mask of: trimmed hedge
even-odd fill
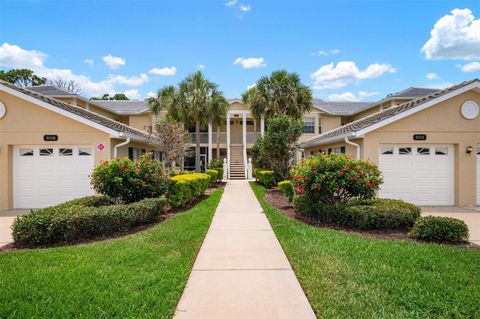
[[[167,194],[167,197],[171,205],[175,208],[183,207],[187,204],[203,194],[208,187],[210,183],[210,177],[208,174],[200,173],[194,173],[190,174],[179,175],[169,178],[174,182],[170,184],[170,188]]]
[[[210,178],[210,186],[212,186],[218,179],[218,177],[219,173],[217,169],[207,169],[206,172],[206,174],[208,174]]]
[[[167,201],[163,199],[145,199],[128,205],[108,205],[110,201],[104,197],[86,197],[43,209],[35,210],[29,214],[17,217],[12,226],[14,243],[18,246],[29,247],[52,245],[77,242],[83,240],[97,238],[121,232],[156,221],[163,213],[167,206]]]
[[[290,203],[293,201],[294,193],[293,185],[292,185],[291,181],[287,180],[281,181],[283,182],[278,183],[278,187],[281,191],[284,197],[287,198]]]
[[[267,188],[271,188],[276,184],[275,175],[274,171],[270,170],[257,170],[255,174],[256,181],[261,184]]]
[[[469,236],[469,230],[467,225],[461,220],[449,217],[431,216],[425,216],[427,217],[422,217],[417,220],[410,234],[413,237],[417,239],[429,241],[434,241],[458,243],[467,241]]]
[[[416,206],[400,200],[387,199],[353,200],[343,205],[328,205],[320,203],[314,204],[304,196],[296,196],[294,200],[296,212],[310,216],[323,223],[362,230],[401,230],[410,229],[420,215],[421,210]]]

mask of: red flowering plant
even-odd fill
[[[135,162],[127,158],[119,159],[118,158],[103,162],[95,168],[91,175],[91,184],[97,192],[111,198],[118,203],[129,203],[138,201],[147,198],[153,198],[162,196],[167,192],[169,181],[160,162],[152,159],[151,154],[146,154]]]
[[[332,154],[328,155],[320,154],[314,157],[311,157],[299,163],[290,171],[292,184],[296,195],[304,197],[311,203],[322,203],[330,205],[346,204],[350,199],[356,198],[361,199],[369,199],[374,197],[377,190],[382,182],[381,174],[376,165],[369,161],[355,160],[343,154]]]

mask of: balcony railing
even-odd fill
[[[227,142],[227,136],[226,132],[212,132],[212,143],[214,146],[217,142],[217,136],[218,134],[219,143],[222,144],[226,144]],[[247,144],[254,144],[258,139],[261,135],[261,133],[259,132],[247,132]],[[208,144],[208,133],[206,132],[201,132],[200,135],[200,143],[203,144]],[[191,143],[194,144],[196,143],[196,134],[194,133],[190,133],[191,135]]]
[[[261,133],[259,132],[247,132],[247,144],[254,144],[258,139],[261,135]]]

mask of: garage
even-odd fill
[[[383,198],[387,198],[400,199],[418,205],[454,205],[454,150],[452,145],[382,145],[380,148],[379,161],[379,166],[384,178],[384,183],[381,187],[379,195]]]
[[[13,208],[41,208],[67,201],[76,198],[95,194],[91,188],[89,176],[94,166],[93,146],[15,146],[13,149]]]

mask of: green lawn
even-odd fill
[[[388,241],[364,237],[335,230],[310,226],[281,214],[264,200],[265,189],[257,184],[251,184],[266,213],[271,224],[302,285],[313,308],[319,318],[480,318],[480,250],[402,241]]]
[[[189,275],[195,258],[210,224],[215,210],[224,190],[218,189],[208,198],[189,211],[179,214],[147,230],[117,239],[83,245],[37,250],[20,250],[0,254],[0,318],[171,318]]]

